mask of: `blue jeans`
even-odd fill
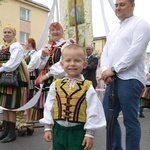
[[[126,150],[140,150],[140,146],[141,130],[140,123],[138,119],[139,104],[140,96],[141,93],[144,86],[142,83],[135,79],[125,80],[121,80],[123,79],[116,78],[115,81],[115,95],[117,100],[115,110],[115,117],[118,119],[119,114],[122,110],[123,117],[123,121],[126,131]],[[114,131],[113,150],[122,150],[121,135],[121,129],[118,120],[117,120]],[[109,106],[108,107],[109,96],[111,93],[111,85],[108,85],[106,88],[103,101],[103,105],[106,117],[106,119],[108,118]]]

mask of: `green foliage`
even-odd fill
[[[2,5],[2,2],[6,2],[6,0],[0,0],[0,5]]]
[[[86,42],[84,37],[84,41],[82,46],[85,48],[86,46]]]
[[[101,50],[94,50],[93,55],[99,59],[100,59],[101,56],[100,51]]]

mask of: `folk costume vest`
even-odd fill
[[[92,83],[90,83],[92,82],[87,80],[81,81],[77,81],[74,87],[70,91],[68,84],[68,79],[58,79],[55,81],[56,95],[56,99],[54,105],[54,120],[66,120],[70,122],[83,123],[87,122],[86,121],[86,93]]]

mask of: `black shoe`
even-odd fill
[[[9,131],[7,135],[4,139],[1,140],[1,143],[5,143],[10,142],[16,140],[16,136],[15,127],[15,123],[11,122],[9,122]]]
[[[142,114],[139,114],[140,119],[141,118],[145,118],[146,117]]]
[[[8,133],[8,134],[2,141],[1,139],[1,143],[8,143],[9,142],[17,140],[16,139],[16,134],[12,133]]]
[[[4,139],[8,134],[9,130],[9,122],[4,120],[3,123],[3,130],[0,134],[0,140]]]

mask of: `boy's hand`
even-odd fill
[[[50,142],[52,141],[52,131],[45,131],[44,136],[45,141]]]
[[[83,140],[82,145],[85,146],[84,150],[90,150],[93,146],[93,138],[87,137],[85,136]]]

